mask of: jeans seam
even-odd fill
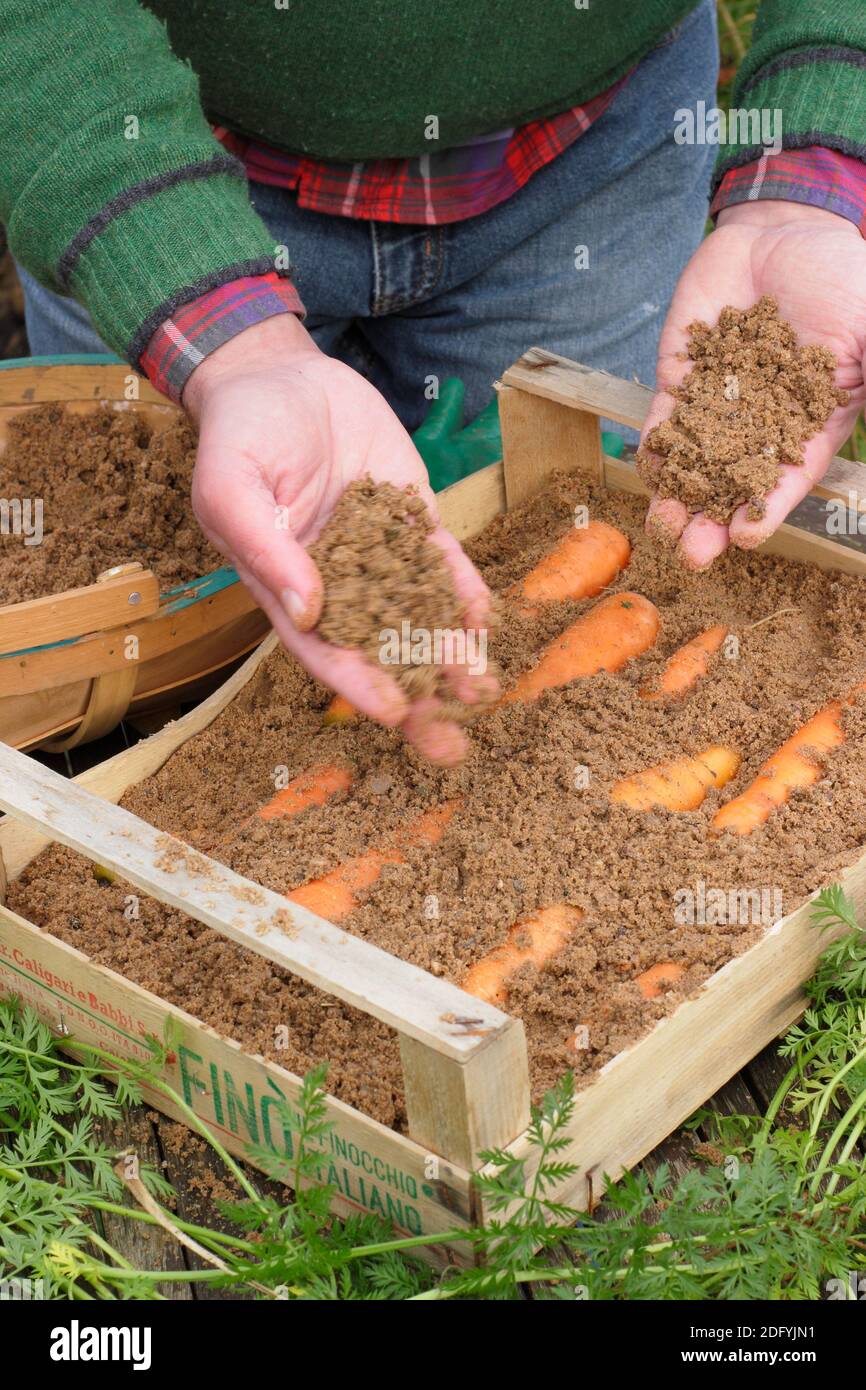
[[[375,316],[384,311],[379,307],[382,303],[381,294],[382,277],[376,222],[371,220],[370,227],[373,267],[373,289],[371,309],[373,315]]]
[[[426,271],[421,282],[416,288],[408,292],[390,294],[382,297],[381,290],[381,275],[375,222],[370,222],[374,257],[374,278],[373,311],[374,316],[382,316],[395,311],[411,307],[422,302],[434,292],[441,281],[444,267],[444,227],[432,227],[427,230],[426,235],[432,240],[435,248],[435,259],[431,274]]]

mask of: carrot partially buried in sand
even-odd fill
[[[507,1005],[510,980],[523,965],[530,964],[539,969],[547,963],[566,945],[585,916],[579,908],[561,903],[547,907],[513,925],[509,930],[506,941],[489,952],[471,967],[461,984],[461,988],[486,1002],[500,1006]],[[684,966],[671,962],[662,962],[651,967],[636,978],[635,982],[646,1000],[659,997],[665,988],[675,984],[684,973]]]
[[[561,688],[574,680],[603,672],[616,672],[634,657],[643,653],[654,643],[660,624],[659,612],[650,601],[636,593],[627,592],[607,596],[547,644],[537,665],[521,675],[513,688],[501,697],[496,705],[533,701],[545,691]]]
[[[346,765],[326,764],[311,768],[293,779],[270,800],[257,811],[256,816],[264,821],[293,817],[308,808],[321,806],[341,791],[348,791],[352,784],[352,773]]]
[[[545,691],[563,687],[573,680],[603,672],[615,672],[653,645],[659,630],[660,620],[656,607],[639,593],[623,592],[606,597],[578,619],[548,645],[536,666],[520,676],[514,687],[501,698],[500,704],[535,700]]]
[[[533,615],[541,604],[594,597],[612,582],[629,561],[631,548],[628,538],[616,528],[604,522],[593,521],[584,527],[573,527],[551,551],[523,578],[505,592],[510,596],[517,596],[526,601],[519,605],[524,614]]]
[[[695,756],[685,757],[647,769],[614,784],[610,792],[611,800],[628,806],[637,811],[663,809],[675,812],[693,810],[699,807],[712,787],[724,787],[736,774],[741,763],[740,755],[734,750],[721,744],[705,749]]]
[[[685,966],[674,962],[662,962],[654,965],[635,978],[635,982],[645,998],[650,1000],[660,997],[664,990],[678,982],[685,972]]]
[[[522,676],[515,687],[500,703],[535,699],[544,690],[564,685],[572,680],[604,670],[615,671],[652,643],[658,630],[659,618],[654,605],[640,595],[627,593],[605,598],[547,648],[538,667]],[[386,862],[402,862],[403,855],[394,847],[383,850],[371,850],[339,865],[327,875],[292,891],[288,897],[332,921],[342,920],[358,905],[358,893],[376,883]],[[450,802],[425,814],[420,820],[436,827],[438,833],[421,835],[415,843],[436,843],[459,802]],[[440,827],[435,818],[440,813],[445,817]]]
[[[312,807],[321,807],[341,792],[347,792],[351,789],[353,778],[352,770],[346,764],[323,764],[311,768],[295,777],[252,815],[245,818],[217,841],[218,845],[223,844],[258,819],[269,821],[279,819],[289,819]]]
[[[359,717],[357,709],[343,696],[335,695],[329,704],[322,718],[323,725],[339,725],[352,722]]]
[[[767,820],[774,809],[788,801],[794,790],[807,787],[820,780],[823,774],[822,756],[845,742],[841,719],[843,705],[851,703],[858,692],[866,690],[866,682],[862,682],[843,700],[832,701],[798,729],[761,767],[757,776],[744,791],[717,811],[711,823],[712,830],[718,832],[729,830],[741,835],[748,834]]]
[[[706,674],[711,658],[718,651],[728,634],[728,628],[722,625],[715,625],[702,632],[678,649],[668,661],[657,684],[640,690],[641,698],[652,700],[681,698]]]
[[[522,965],[531,964],[538,968],[545,964],[565,945],[584,915],[580,909],[566,904],[557,904],[541,910],[510,927],[506,941],[493,949],[471,967],[461,985],[464,990],[488,1003],[503,1004],[507,1001],[509,980]]]
[[[536,612],[540,604],[594,597],[610,584],[629,561],[631,548],[628,538],[616,528],[604,522],[592,521],[585,527],[574,527],[562,539],[525,577],[505,592],[511,596],[518,596],[527,602],[520,605],[522,611],[528,616]],[[343,725],[358,718],[356,709],[343,696],[334,696],[323,717],[324,725]]]
[[[332,923],[339,923],[359,905],[361,893],[377,882],[385,865],[405,862],[407,849],[419,845],[434,845],[440,840],[460,804],[460,800],[452,800],[428,810],[398,830],[385,847],[368,850],[338,865],[328,873],[293,890],[286,895],[289,901],[305,907]]]

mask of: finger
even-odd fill
[[[406,739],[428,760],[442,767],[455,767],[465,760],[469,746],[466,734],[455,722],[442,718],[442,706],[440,700],[433,698],[426,698],[414,702],[401,726],[401,731]]]
[[[283,525],[285,513],[278,505],[271,490],[258,475],[240,470],[219,475],[219,499],[207,498],[203,508],[197,508],[209,532],[244,575],[254,577],[261,589],[267,591],[279,604],[295,630],[306,631],[315,626],[321,614],[323,587],[318,569],[306,551]],[[276,625],[271,609],[266,609]]]
[[[748,504],[739,507],[733,515],[730,525],[731,542],[741,549],[752,549],[763,543],[782,523],[788,514],[811,491],[812,481],[799,467],[784,464],[779,484],[765,497],[763,514],[758,520],[751,520],[748,514],[749,508]]]
[[[677,499],[671,498],[660,499],[656,494],[651,500],[648,508],[645,526],[648,534],[654,538],[668,544],[676,542],[688,523],[689,515],[687,507]]]
[[[490,623],[491,596],[488,587],[456,539],[440,525],[427,538],[442,551],[451,570],[457,593],[463,605],[463,619],[465,627],[484,628]]]
[[[720,554],[726,549],[729,542],[728,527],[709,519],[702,513],[697,513],[688,524],[683,532],[678,548],[678,555],[686,568],[697,571],[707,569]]]
[[[445,677],[455,698],[468,705],[483,705],[492,704],[501,691],[497,677],[491,673],[474,671],[466,665],[455,665],[444,669]]]
[[[388,727],[397,727],[406,718],[409,708],[409,700],[391,676],[365,659],[359,652],[327,643],[316,634],[298,631],[287,616],[281,603],[254,575],[239,567],[240,577],[254,598],[266,612],[283,644],[315,678],[344,697],[363,714]]]
[[[827,471],[835,450],[844,442],[853,423],[850,410],[836,412],[824,430],[804,444],[802,465],[782,464],[780,480],[765,499],[763,516],[756,521],[748,518],[748,504],[738,508],[730,523],[731,542],[744,549],[751,549],[763,543],[784,521],[790,511],[800,503]]]

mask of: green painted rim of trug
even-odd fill
[[[113,354],[59,354],[27,357],[0,361],[0,370],[23,368],[37,366],[70,365],[125,365],[124,360]]]

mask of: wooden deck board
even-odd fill
[[[135,1268],[146,1270],[186,1270],[188,1266],[183,1248],[161,1227],[133,1219],[126,1219],[111,1213],[100,1213],[98,1226],[103,1237]],[[141,1163],[160,1168],[161,1154],[154,1126],[149,1117],[150,1113],[144,1105],[127,1110],[118,1121],[97,1120],[94,1126],[95,1137],[107,1147],[118,1151],[131,1150],[137,1154]],[[159,1293],[173,1301],[190,1301],[193,1297],[192,1286],[183,1282],[167,1281],[159,1286]]]

